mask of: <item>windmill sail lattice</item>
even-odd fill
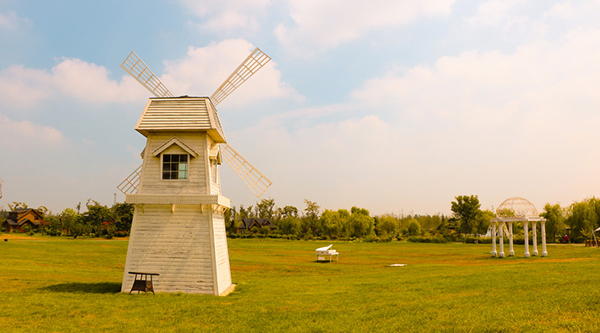
[[[273,183],[269,179],[244,158],[230,146],[226,144],[220,144],[221,152],[223,157],[228,164],[253,192],[259,198],[268,188]]]
[[[127,194],[136,193],[140,182],[142,165],[141,165],[120,184],[117,187],[122,193],[126,195]]]
[[[133,50],[121,65],[122,68],[139,82],[154,95],[158,97],[173,97],[172,93],[167,88],[141,59]]]
[[[218,105],[224,99],[267,63],[272,59],[268,56],[257,47],[242,63],[211,96],[210,98],[214,106]]]
[[[256,48],[221,85],[213,94],[210,98],[213,106],[216,106],[272,59],[258,48]],[[271,186],[272,182],[249,162],[230,146],[226,144],[220,144],[222,155],[227,163],[245,183],[258,198]],[[133,50],[120,66],[154,95],[157,97],[173,97],[172,93],[165,86]],[[141,176],[141,165],[117,187],[123,194],[131,194],[137,192]]]

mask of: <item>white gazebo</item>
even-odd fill
[[[512,197],[501,203],[496,210],[497,217],[491,220],[492,228],[492,257],[505,257],[503,238],[505,232],[509,238],[509,256],[514,256],[513,239],[513,223],[518,222],[523,222],[524,226],[524,240],[525,250],[524,257],[530,257],[529,246],[529,241],[528,226],[530,221],[532,223],[533,239],[533,256],[538,255],[537,246],[537,237],[536,228],[538,221],[541,225],[542,253],[543,257],[547,256],[546,243],[545,222],[545,218],[539,216],[538,212],[534,205],[526,199],[518,197]],[[499,238],[499,245],[500,251],[496,252],[496,230],[498,230]]]

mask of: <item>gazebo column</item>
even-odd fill
[[[537,235],[536,230],[537,222],[534,221],[532,224],[533,238],[533,251],[532,255],[535,256],[539,255],[538,254],[537,247]]]
[[[508,221],[509,235],[509,256],[514,256],[513,237],[513,223],[511,220],[509,223]]]
[[[546,236],[545,225],[545,221],[541,221],[541,225],[542,241],[542,257],[544,257],[548,256],[546,248]]]
[[[496,222],[492,222],[492,257],[496,257],[497,256],[496,245]]]
[[[524,221],[524,240],[525,250],[524,257],[530,257],[529,247],[529,243],[528,226],[528,221]]]
[[[503,231],[504,233],[503,227],[503,223],[499,223],[499,241],[500,251],[498,257],[502,258],[505,257],[503,239]]]

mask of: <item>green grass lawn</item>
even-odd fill
[[[600,330],[600,249],[569,245],[548,245],[549,257],[522,258],[523,246],[515,247],[518,257],[495,259],[490,257],[491,245],[487,244],[335,243],[334,248],[340,252],[340,262],[317,264],[314,250],[330,242],[319,242],[233,239],[229,241],[233,280],[238,286],[235,292],[226,297],[181,294],[131,295],[119,293],[128,241],[114,240],[32,238],[1,240],[12,235],[0,235],[0,332],[65,331],[149,332],[244,331],[276,332],[457,331],[489,332],[594,331]],[[404,263],[406,267],[386,267],[394,263]]]

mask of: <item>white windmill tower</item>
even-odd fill
[[[142,153],[143,164],[117,187],[126,195],[126,202],[135,204],[135,208],[121,292],[131,291],[135,276],[128,272],[140,272],[161,274],[154,278],[154,290],[161,292],[201,293],[219,295],[226,294],[233,289],[231,278],[223,212],[230,207],[230,200],[222,195],[217,167],[224,159],[259,198],[272,182],[227,144],[215,107],[271,59],[257,47],[210,97],[174,97],[171,93],[133,51],[120,66],[156,96],[148,101],[135,129],[147,138],[146,145]]]

